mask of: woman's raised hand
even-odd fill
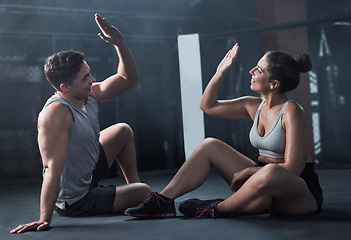
[[[229,50],[223,59],[220,63],[217,68],[217,72],[226,73],[230,70],[234,63],[237,55],[238,54],[239,46],[237,42],[233,47],[233,48]]]

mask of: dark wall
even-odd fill
[[[47,1],[3,0],[0,4],[0,81],[1,85],[0,104],[3,113],[0,120],[0,178],[31,177],[40,176],[41,164],[36,141],[36,122],[37,116],[46,100],[53,92],[42,73],[42,67],[46,57],[57,51],[65,49],[73,49],[85,52],[95,78],[99,81],[116,72],[117,58],[112,47],[101,40],[97,35],[98,31],[93,15],[97,12],[106,17],[122,32],[134,56],[140,80],[136,87],[113,102],[102,104],[100,113],[101,127],[104,128],[117,122],[127,122],[134,129],[139,170],[151,170],[177,168],[184,162],[177,40],[178,34],[200,33],[203,85],[207,84],[218,64],[228,49],[236,42],[240,42],[241,48],[234,70],[230,72],[220,92],[220,98],[230,98],[253,93],[249,88],[249,71],[257,62],[261,55],[261,43],[260,36],[263,32],[289,30],[303,26],[308,28],[308,46],[318,73],[319,84],[323,90],[312,96],[320,100],[320,105],[313,110],[320,114],[320,142],[318,156],[320,166],[342,166],[350,164],[350,155],[346,150],[351,141],[343,134],[351,131],[346,122],[349,111],[347,63],[345,46],[350,35],[350,3],[344,0],[332,5],[329,1],[306,1],[306,20],[298,23],[274,24],[263,27],[259,25],[257,5],[257,0],[244,1],[180,0],[175,1],[153,0],[148,1],[142,0],[107,0]],[[253,158],[257,158],[257,151],[248,143],[248,131],[251,126],[251,121],[230,121],[217,119],[205,116],[206,136],[218,137]],[[318,56],[322,28],[325,30],[332,55],[325,57]],[[339,69],[331,75],[323,73],[330,62]],[[333,76],[334,90],[329,88],[330,78],[325,79],[321,76]],[[343,23],[336,24],[340,19]]]

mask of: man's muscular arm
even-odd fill
[[[11,231],[11,233],[20,233],[31,230],[35,230],[40,231],[49,229],[56,200],[59,192],[60,180],[60,175],[65,164],[68,151],[69,137],[70,128],[71,128],[73,120],[72,115],[67,106],[58,103],[54,103],[46,108],[39,116],[38,123],[38,140],[39,148],[45,172],[42,185],[40,201],[40,219],[37,221],[19,226]]]

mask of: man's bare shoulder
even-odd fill
[[[73,122],[73,119],[71,111],[67,105],[60,103],[52,103],[41,111],[38,118],[38,128],[43,127],[68,127],[70,128]]]

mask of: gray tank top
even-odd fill
[[[271,131],[266,134],[262,138],[258,132],[258,126],[259,114],[263,105],[266,101],[264,99],[257,109],[254,119],[253,125],[250,131],[249,136],[250,141],[253,146],[259,149],[259,155],[266,156],[274,158],[284,158],[285,148],[286,142],[285,135],[285,131],[282,126],[282,117],[285,110],[288,105],[293,100],[289,99],[290,100],[286,101],[281,110],[277,120]]]
[[[73,123],[70,132],[69,146],[67,159],[61,175],[60,190],[56,204],[57,207],[63,210],[65,209],[65,201],[70,205],[76,202],[86,195],[89,191],[92,179],[92,174],[99,157],[99,140],[100,130],[98,118],[98,102],[91,95],[83,106],[74,105],[58,95],[56,94],[48,99],[43,109],[53,103],[60,103],[69,107],[73,117]],[[44,168],[43,174],[45,174],[45,170]]]

